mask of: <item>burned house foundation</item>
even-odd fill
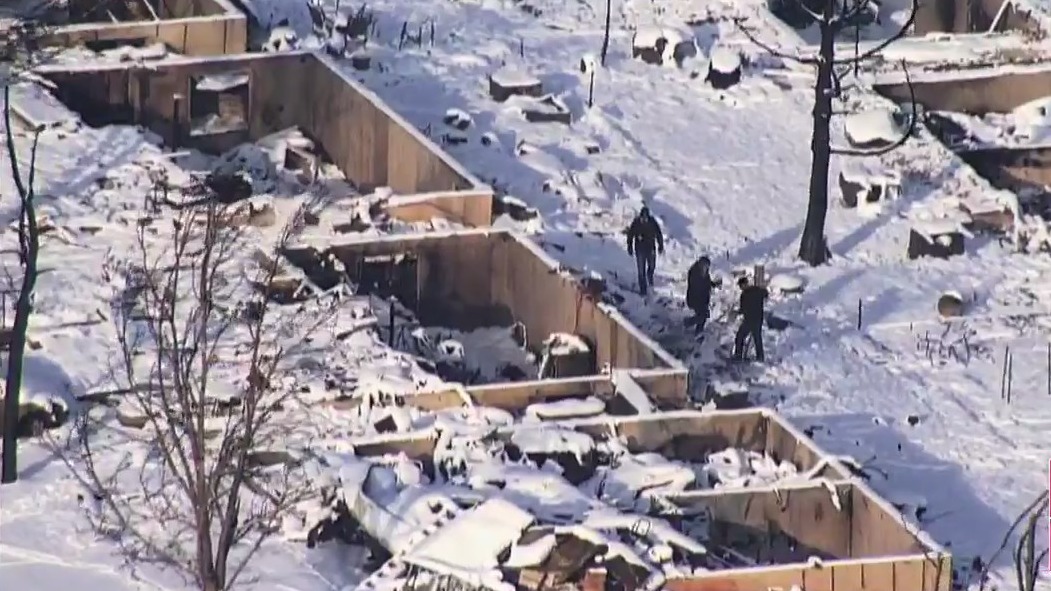
[[[361,305],[373,317],[359,323],[370,347],[388,346],[431,362],[444,387],[395,393],[349,384],[344,395],[295,409],[297,419],[313,420],[320,405],[329,420],[311,442],[282,441],[283,449],[251,450],[257,464],[310,464],[334,477],[318,485],[324,523],[304,523],[308,545],[333,538],[375,549],[375,571],[360,589],[384,579],[401,582],[396,588],[488,588],[491,581],[445,567],[460,563],[519,588],[640,589],[662,584],[664,589],[762,591],[774,587],[845,591],[950,591],[950,555],[905,520],[858,477],[858,469],[826,454],[811,440],[770,410],[689,411],[688,369],[601,299],[601,285],[586,285],[524,235],[493,228],[494,193],[328,58],[300,51],[277,54],[168,59],[142,67],[122,63],[39,69],[54,85],[56,98],[74,107],[89,126],[134,125],[159,135],[168,150],[220,155],[295,129],[295,141],[286,142],[281,166],[311,189],[328,167],[341,173],[340,196],[357,199],[387,191],[365,214],[331,223],[323,213],[305,222],[312,231],[271,258],[262,249],[249,255],[262,265],[279,267],[278,278],[261,292],[293,306],[304,293],[340,293],[340,305]],[[513,364],[472,367],[466,335],[482,331],[502,336],[520,357]],[[381,213],[406,223],[452,222],[458,229],[400,234],[365,233],[362,224]],[[14,108],[29,126],[41,115]],[[449,543],[482,538],[486,544]],[[311,93],[287,93],[292,88],[311,88]],[[491,341],[476,349],[491,353]]]
[[[191,56],[219,55],[240,53],[246,51],[248,30],[246,16],[229,0],[71,0],[68,4],[57,5],[43,14],[31,15],[48,27],[41,41],[46,46],[70,47],[81,46],[93,51],[161,44],[174,53]]]
[[[345,503],[337,513],[343,529],[383,547],[388,560],[359,589],[404,579],[406,588],[428,588],[422,581],[447,574],[440,565],[452,557],[435,548],[435,543],[452,535],[485,535],[495,547],[471,552],[461,547],[456,560],[476,562],[492,569],[493,575],[522,589],[539,589],[538,580],[578,589],[641,589],[660,579],[663,588],[687,591],[718,587],[751,591],[792,587],[857,591],[871,589],[946,591],[951,588],[951,563],[946,551],[909,525],[849,469],[769,410],[687,412],[560,422],[543,428],[524,424],[494,431],[487,444],[494,463],[483,469],[455,459],[456,440],[437,432],[355,441],[359,465],[342,468]],[[385,523],[380,516],[394,507],[413,514],[416,501],[443,507],[423,529],[431,534],[414,538],[398,535],[398,524]],[[379,496],[384,473],[407,461],[417,466],[424,481],[444,482],[440,498],[410,486]],[[741,460],[756,467],[761,459],[779,467],[779,475],[737,478]],[[559,492],[560,509],[530,500],[542,490]],[[541,432],[564,443],[540,448],[535,435]],[[640,477],[640,472],[666,475],[660,482]],[[501,518],[478,521],[499,506]],[[538,470],[544,464],[559,465],[561,472]],[[463,585],[454,575],[449,584]]]
[[[487,375],[487,381],[529,381],[597,375],[618,368],[666,372],[675,384],[668,392],[671,407],[682,407],[686,401],[686,372],[680,363],[632,326],[620,313],[585,292],[579,282],[534,244],[510,231],[468,230],[442,234],[388,237],[368,242],[358,241],[290,249],[284,257],[326,290],[344,279],[354,286],[355,293],[391,302],[386,318],[380,318],[381,333],[393,344],[410,345],[413,331],[430,326],[454,330],[462,334],[493,328],[504,331],[535,367],[518,367],[516,374]],[[438,359],[464,355],[465,351],[435,351]],[[323,261],[339,261],[338,267]],[[441,342],[431,343],[440,350]]]
[[[278,54],[250,54],[204,58],[170,58],[143,68],[123,63],[82,66],[43,66],[37,71],[54,84],[54,96],[90,126],[134,125],[157,134],[171,150],[192,150],[223,157],[242,146],[291,132],[297,139],[286,142],[281,165],[308,185],[317,182],[322,168],[332,168],[346,180],[348,196],[384,192],[384,214],[408,224],[440,218],[466,226],[488,226],[493,217],[493,193],[420,132],[386,106],[379,98],[343,73],[331,58],[306,52],[290,52]],[[12,113],[31,127],[49,122],[35,120],[31,109],[21,109],[15,104]],[[312,94],[289,94],[282,91],[290,84],[314,89]],[[354,231],[353,220],[347,220],[336,231]]]
[[[1051,104],[1051,68],[1047,64],[999,71],[987,70],[952,76],[943,75],[931,80],[914,83],[916,100],[923,108],[925,125],[939,141],[994,188],[1011,193],[1017,198],[1019,214],[1036,216],[1045,220],[1051,219],[1051,151],[1039,122],[1045,119]],[[974,230],[1001,233],[1011,231],[1015,222],[1014,205],[990,201],[966,202],[960,205]],[[904,84],[879,84],[874,88],[882,95],[896,101],[907,100],[908,90]]]

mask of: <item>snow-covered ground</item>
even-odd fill
[[[378,37],[369,41],[375,67],[366,73],[346,68],[421,128],[440,129],[447,109],[460,109],[472,117],[466,143],[447,147],[472,173],[538,209],[543,217],[538,241],[563,264],[604,275],[629,318],[692,367],[695,386],[741,380],[835,454],[848,454],[867,464],[874,489],[902,505],[925,505],[921,525],[952,550],[959,566],[992,553],[1015,516],[1046,486],[1051,437],[1048,342],[1051,338],[1051,261],[981,236],[967,241],[967,255],[945,260],[905,259],[909,228],[916,221],[943,216],[961,200],[996,198],[988,184],[923,131],[901,149],[866,164],[897,171],[904,181],[900,197],[875,211],[846,209],[834,199],[827,222],[832,264],[815,269],[800,266],[794,256],[805,210],[808,179],[812,77],[796,66],[783,67],[741,36],[730,17],[755,18],[760,2],[615,2],[610,55],[594,77],[594,105],[587,108],[590,76],[579,72],[580,60],[601,48],[605,1],[583,0],[569,4],[553,0],[422,2],[378,0],[367,5],[378,16]],[[107,250],[126,248],[135,232],[121,217],[141,204],[145,173],[130,163],[155,149],[129,128],[44,132],[37,181],[44,213],[64,230],[45,241],[33,334],[44,345],[27,370],[28,389],[53,390],[55,380],[70,382],[72,393],[101,381],[115,339],[107,321],[88,328],[69,324],[92,316],[111,295],[98,271]],[[81,525],[77,483],[45,443],[22,444],[22,482],[0,490],[0,581],[27,580],[48,589],[70,584],[118,589],[185,588],[185,584],[152,567],[138,566],[131,577],[108,541],[97,539]],[[681,336],[686,268],[705,253],[719,274],[764,263],[768,274],[798,276],[806,286],[801,295],[775,294],[770,309],[792,323],[784,332],[767,331],[768,364],[731,373],[722,366],[719,353],[736,328],[726,313],[735,296],[729,282],[718,292],[706,342],[700,347]],[[361,560],[332,545],[314,549],[274,542],[257,562],[258,589],[338,589],[361,578]],[[508,63],[530,72],[567,104],[573,115],[573,125],[527,123],[519,111],[487,98],[487,76]],[[658,264],[656,293],[646,300],[634,293],[634,264],[624,251],[622,231],[644,202],[660,218],[668,243]],[[631,27],[682,27],[695,33],[700,54],[678,69],[630,60]],[[751,64],[738,86],[716,91],[704,83],[706,60],[716,46],[741,52]],[[285,18],[304,40],[312,27],[304,3],[291,0],[246,0],[267,23]],[[937,321],[936,301],[948,289],[966,296],[966,316],[950,325]],[[435,42],[397,49],[402,24],[435,29]],[[870,93],[856,92],[845,108],[855,111],[888,106]],[[763,38],[782,47],[803,44],[779,26],[771,33],[754,23]],[[378,358],[370,341],[348,365],[374,372]],[[1005,350],[1012,356],[1010,404],[1000,396]],[[7,166],[0,174],[5,220],[12,215]],[[1003,559],[996,572],[1001,588],[1013,587],[1013,568]],[[842,160],[835,159],[831,179],[833,196]],[[96,177],[118,179],[100,190]]]

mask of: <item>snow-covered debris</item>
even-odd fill
[[[10,86],[11,111],[13,115],[26,123],[30,128],[37,129],[74,126],[79,122],[80,118],[52,95],[50,91],[36,82],[22,82]]]
[[[907,129],[899,122],[897,112],[885,109],[874,109],[851,114],[843,118],[844,132],[848,141],[853,147],[861,149],[885,147],[899,141]]]
[[[768,281],[767,286],[770,290],[786,294],[802,292],[805,285],[805,281],[802,277],[792,274],[783,273],[772,276]]]
[[[552,425],[543,426],[525,426],[514,431],[511,436],[511,442],[515,445],[525,454],[548,455],[562,453],[570,454],[581,460],[594,450],[595,442],[588,434]]]
[[[697,54],[697,50],[695,42],[689,33],[673,27],[663,27],[646,26],[637,28],[633,35],[632,42],[632,56],[654,65],[677,66],[681,67],[684,60]]]
[[[498,569],[500,555],[521,537],[522,532],[536,520],[532,514],[503,499],[491,498],[474,508],[463,512],[415,547],[405,556],[404,561],[436,573],[451,575],[460,580],[471,585],[500,590],[504,589],[513,590],[514,586],[503,582]]]
[[[742,63],[741,54],[735,49],[720,45],[716,45],[710,53],[710,66],[712,70],[724,74],[730,74],[741,69]]]
[[[576,335],[561,332],[559,333],[553,333],[542,343],[549,354],[558,356],[590,352],[590,347],[583,339]]]
[[[249,73],[225,73],[223,74],[215,74],[203,76],[197,79],[195,89],[199,91],[212,92],[222,92],[231,90],[249,84]]]
[[[262,50],[266,52],[283,52],[298,49],[300,43],[298,35],[291,27],[284,26],[272,29],[267,40],[262,46]]]
[[[756,452],[732,448],[709,455],[701,470],[707,477],[710,485],[715,488],[738,488],[770,485],[795,477],[799,474],[798,467],[786,460],[776,463],[770,456]]]
[[[472,124],[472,117],[464,111],[459,109],[448,109],[443,118],[443,122],[448,125],[460,130],[465,130]]]
[[[511,547],[509,556],[503,564],[505,568],[519,569],[538,566],[548,558],[556,546],[556,536],[552,533],[537,536],[533,539],[528,539],[524,535]]]
[[[590,396],[582,399],[567,399],[550,402],[537,403],[529,405],[525,411],[523,420],[532,422],[553,421],[575,418],[593,417],[603,414],[606,409],[605,403],[599,398]]]
[[[584,488],[608,504],[621,509],[645,512],[649,509],[648,497],[655,495],[667,495],[685,491],[695,486],[697,475],[692,467],[680,462],[667,459],[657,453],[644,453],[635,455],[628,454],[620,457],[613,467],[607,468],[602,467]]]
[[[847,161],[841,167],[839,183],[845,205],[849,207],[869,208],[878,211],[885,201],[896,198],[901,192],[902,177],[900,172],[885,165],[874,159],[855,158]]]
[[[649,396],[635,380],[628,371],[616,369],[612,373],[611,378],[615,393],[629,402],[636,410],[641,415],[650,414],[656,411]]]

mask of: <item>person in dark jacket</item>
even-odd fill
[[[628,254],[635,257],[638,274],[638,281],[640,293],[645,296],[653,281],[657,254],[663,254],[664,248],[662,232],[657,222],[650,213],[648,207],[643,206],[638,214],[631,223],[627,231],[627,246]]]
[[[764,362],[764,352],[762,340],[762,329],[765,312],[765,303],[769,293],[763,286],[751,284],[747,278],[742,277],[737,283],[741,289],[739,311],[742,317],[741,322],[735,337],[733,356],[734,360],[743,360],[746,341],[750,336],[755,349],[756,361]]]
[[[719,281],[713,279],[710,274],[710,259],[706,256],[701,256],[689,269],[687,277],[686,305],[695,315],[687,322],[694,326],[696,335],[702,333],[710,315],[710,304],[712,288],[721,285]]]

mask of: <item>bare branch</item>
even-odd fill
[[[740,17],[736,17],[734,22],[739,31],[754,44],[775,57],[810,65],[816,65],[818,62],[816,58],[806,57],[799,54],[789,54],[775,48],[757,38],[750,30],[743,26],[744,19]]]

